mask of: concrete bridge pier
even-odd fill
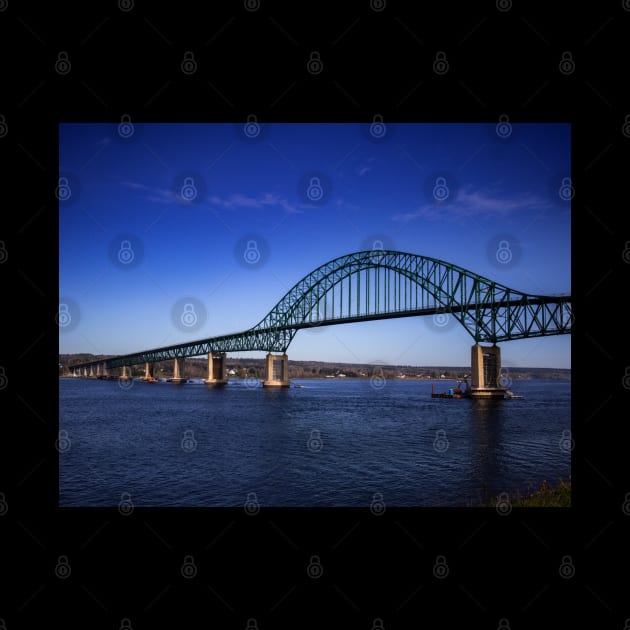
[[[89,376],[90,378],[94,378],[95,374],[94,373],[94,367],[92,366],[90,366],[89,371]]]
[[[149,362],[145,362],[145,374],[143,378],[146,381],[152,378],[153,378],[154,372],[154,364]]]
[[[103,362],[101,373],[104,378],[107,378],[109,375],[108,369],[106,364],[104,363]]]
[[[288,376],[288,357],[286,354],[278,355],[273,355],[269,352],[266,356],[266,362],[265,379],[262,384],[266,387],[290,387],[290,382]]]
[[[87,378],[88,374],[87,368],[84,368],[83,371],[83,377]]]
[[[173,383],[180,384],[185,383],[187,379],[185,378],[184,373],[184,367],[185,357],[178,357],[174,359],[173,377],[169,380]]]
[[[501,364],[501,355],[499,346],[481,346],[475,343],[471,350],[471,398],[504,398],[507,388],[500,386]]]
[[[122,373],[120,377],[119,376],[120,380],[130,380],[132,377],[129,375],[128,370],[128,366],[124,365],[123,367],[122,365]]]
[[[207,385],[216,386],[225,385],[227,382],[226,359],[226,353],[216,353],[208,352],[208,377],[204,381]]]
[[[101,364],[97,364],[96,369],[96,377],[99,378],[101,377]]]

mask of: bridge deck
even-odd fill
[[[72,366],[76,368],[89,368],[101,363],[110,368],[202,355],[212,352],[241,352],[248,351],[285,352],[297,332],[302,329],[368,321],[450,313],[466,329],[476,342],[496,342],[518,339],[571,333],[572,320],[571,297],[530,295],[514,290],[462,268],[436,259],[400,252],[373,250],[347,255],[326,263],[306,276],[287,293],[259,324],[245,331],[151,349],[100,361],[92,361]]]

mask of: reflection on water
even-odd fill
[[[471,457],[472,483],[482,491],[481,500],[488,500],[488,481],[501,479],[500,461],[499,454],[502,441],[504,411],[501,406],[512,401],[493,400],[476,400],[471,402]]]
[[[570,382],[522,381],[511,388],[525,398],[504,401],[431,399],[431,383],[419,381],[387,381],[382,389],[372,388],[368,380],[301,380],[302,388],[276,389],[246,386],[238,380],[223,388],[208,388],[202,384],[135,383],[123,391],[116,382],[61,379],[60,384],[60,429],[65,430],[73,447],[60,454],[60,505],[118,505],[124,492],[131,495],[134,505],[243,506],[249,494],[255,493],[261,506],[369,506],[376,494],[389,506],[476,505],[503,492],[522,492],[546,479],[551,483],[570,475],[570,454],[558,447],[563,431],[570,429]]]

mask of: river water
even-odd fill
[[[236,379],[223,388],[207,388],[202,382],[179,385],[134,381],[127,388],[115,381],[60,379],[59,506],[153,506],[261,506],[374,506],[475,506],[506,491],[511,497],[545,480],[553,483],[570,476],[570,381],[515,381],[511,389],[524,398],[501,401],[432,399],[430,381],[381,381],[332,379],[292,381],[304,387],[275,390]],[[453,384],[448,382],[436,384],[441,392]]]

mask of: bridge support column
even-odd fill
[[[89,377],[92,378],[94,377],[94,367],[92,366],[90,366],[89,371]]]
[[[170,382],[178,384],[185,383],[187,379],[185,378],[184,373],[184,367],[185,357],[178,357],[174,359],[174,367],[173,376]]]
[[[132,377],[129,375],[128,370],[128,366],[124,365],[123,367],[122,365],[122,373],[120,377],[119,376],[120,380],[130,380]]]
[[[266,387],[290,387],[290,382],[288,376],[288,357],[286,354],[278,355],[273,355],[269,352],[266,357],[266,364],[265,379],[262,384]]]
[[[145,374],[143,378],[146,381],[152,378],[153,378],[154,365],[150,362],[146,362],[145,365]]]
[[[216,386],[224,385],[227,383],[226,362],[226,353],[216,353],[208,352],[208,378],[204,381],[207,385]]]
[[[501,355],[499,346],[481,346],[475,343],[471,350],[471,387],[470,389],[472,398],[505,398],[506,388],[500,386],[501,362]]]
[[[84,368],[83,371],[83,375],[86,379],[88,375],[88,373],[87,368]]]
[[[96,377],[99,378],[101,377],[101,365],[99,364],[97,364],[96,369]]]

